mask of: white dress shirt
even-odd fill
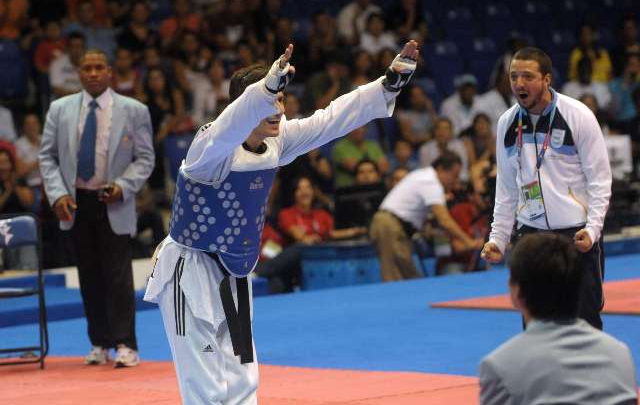
[[[417,229],[421,229],[424,222],[433,205],[446,205],[446,200],[444,188],[439,179],[437,173],[433,167],[426,167],[412,171],[406,176],[393,188],[389,192],[381,204],[380,208],[390,212],[405,221],[409,222]]]
[[[85,181],[77,177],[76,182],[76,187],[80,189],[85,189],[96,190],[106,183],[107,173],[108,147],[112,118],[112,109],[113,99],[111,89],[108,89],[95,99],[98,104],[96,111],[97,126],[95,160],[95,174],[90,180]],[[81,108],[78,124],[78,147],[81,143],[81,140],[84,127],[89,110],[89,104],[93,98],[83,89]]]

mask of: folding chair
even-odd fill
[[[32,363],[40,363],[40,369],[44,368],[44,360],[47,354],[49,346],[44,291],[44,285],[42,265],[41,237],[36,217],[32,214],[24,213],[0,217],[0,249],[13,248],[24,246],[35,246],[37,258],[37,278],[36,285],[28,288],[0,288],[0,299],[7,299],[31,296],[37,296],[39,309],[39,346],[23,347],[0,348],[0,357],[11,353],[16,355],[33,352],[38,352],[39,356],[6,361],[0,361],[0,365],[10,365]]]

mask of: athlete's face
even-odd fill
[[[535,114],[540,114],[546,106],[547,102],[545,97],[549,92],[551,78],[550,74],[542,75],[539,64],[536,60],[522,60],[516,59],[511,61],[510,68],[510,82],[512,91],[521,106]]]
[[[261,120],[260,124],[256,127],[255,132],[260,136],[265,138],[268,137],[277,137],[279,134],[279,125],[282,117],[284,113],[284,96],[282,92],[279,92],[276,98],[275,104],[279,112],[262,120]]]

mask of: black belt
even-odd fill
[[[417,230],[412,223],[409,222],[401,218],[392,212],[384,209],[380,209],[380,211],[384,212],[390,215],[400,222],[401,225],[406,235],[410,238],[414,235],[413,234],[417,232]]]
[[[88,196],[98,198],[99,194],[98,190],[86,189],[76,189],[76,196]]]
[[[517,227],[514,236],[515,242],[521,238],[526,235],[531,233],[542,232],[550,232],[562,234],[569,237],[573,239],[575,233],[584,228],[584,226],[556,229],[543,229],[531,227],[523,224],[519,227]]]
[[[238,307],[237,311],[231,290],[230,283],[231,275],[225,268],[217,254],[209,252],[204,252],[214,260],[222,272],[224,277],[219,287],[220,295],[227,322],[235,356],[240,356],[241,364],[250,363],[254,361],[253,354],[252,335],[248,282],[248,277],[237,278],[233,277],[236,281]]]

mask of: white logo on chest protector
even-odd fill
[[[564,143],[565,134],[565,130],[556,129],[552,129],[550,142],[552,147],[556,149],[561,147]]]
[[[264,184],[261,177],[259,175],[254,181],[250,183],[250,190],[255,190],[262,189],[264,188]]]

